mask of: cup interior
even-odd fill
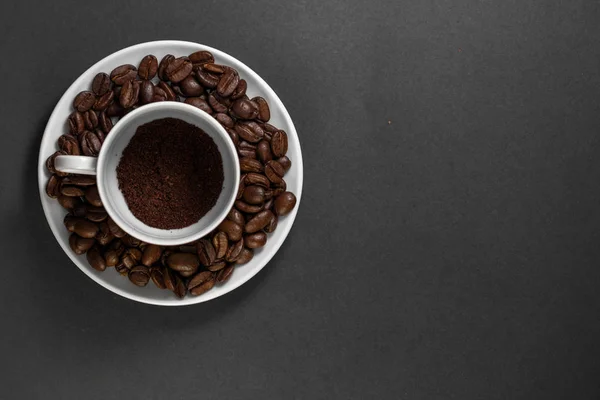
[[[209,115],[198,109],[184,103],[168,102],[161,102],[147,105],[131,112],[120,120],[106,138],[98,159],[97,176],[99,192],[104,206],[111,217],[128,234],[146,242],[168,246],[188,243],[204,236],[212,231],[226,216],[235,201],[240,177],[238,157],[234,146],[223,127]],[[200,128],[213,139],[222,157],[224,178],[222,190],[213,208],[197,222],[185,228],[167,230],[151,227],[139,220],[129,209],[123,195],[118,186],[117,169],[123,151],[134,135],[139,126],[160,118],[177,118]]]

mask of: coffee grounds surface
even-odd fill
[[[165,118],[155,120],[140,126],[123,153],[117,168],[117,176],[119,187],[131,212],[142,222],[153,227],[163,229],[179,229],[194,224],[214,206],[221,192],[224,179],[222,157],[213,139],[200,128],[176,118]]]

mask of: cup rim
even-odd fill
[[[226,217],[235,202],[237,190],[233,190],[217,216],[204,228],[184,237],[175,239],[150,237],[143,233],[133,229],[113,208],[109,196],[103,183],[106,164],[110,155],[111,144],[127,124],[139,114],[150,114],[158,110],[183,110],[191,113],[208,123],[214,131],[223,136],[227,151],[233,155],[234,183],[239,182],[241,174],[237,152],[225,129],[211,116],[205,112],[189,104],[177,102],[164,101],[145,105],[124,115],[107,136],[99,153],[96,172],[98,191],[105,210],[111,219],[128,234],[148,243],[164,246],[176,246],[192,242],[205,236],[217,227]]]

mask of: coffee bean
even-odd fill
[[[85,206],[86,208],[85,217],[89,220],[96,223],[101,222],[107,219],[108,215],[106,211],[103,207],[97,207],[86,204]]]
[[[92,82],[92,92],[97,96],[102,96],[108,92],[112,88],[112,83],[109,76],[105,73],[98,73],[94,78]]]
[[[97,157],[100,151],[102,143],[96,134],[92,132],[88,131],[84,131],[80,136],[80,142],[82,151],[84,155],[88,156]]]
[[[95,237],[95,238],[100,245],[105,246],[109,243],[114,239],[114,235],[111,234],[107,224],[106,222],[102,222],[98,225],[99,229]]]
[[[189,104],[200,109],[201,110],[209,114],[210,114],[214,113],[212,109],[206,101],[206,100],[200,97],[188,97],[185,101],[186,104]]]
[[[106,268],[106,263],[98,247],[94,246],[87,252],[86,256],[87,260],[91,267],[99,271],[104,271]]]
[[[232,274],[234,269],[234,265],[228,265],[217,273],[216,280],[217,282],[222,283],[226,282],[230,278]]]
[[[243,248],[239,257],[236,261],[235,263],[239,265],[244,264],[245,264],[251,261],[254,255],[253,249]]]
[[[120,261],[119,255],[117,251],[112,249],[109,249],[104,252],[104,256],[105,262],[107,267],[114,267],[118,265]],[[126,273],[128,272],[127,268],[123,265],[121,266],[127,271],[119,271],[119,273]]]
[[[243,200],[249,204],[261,204],[264,202],[265,192],[264,188],[260,186],[256,185],[252,185],[246,187],[243,193]]]
[[[158,61],[155,56],[150,54],[145,56],[141,61],[138,67],[138,76],[143,80],[149,80],[153,79],[156,74],[158,70]]]
[[[193,68],[192,64],[187,57],[180,57],[173,60],[166,66],[165,73],[168,79],[172,82],[177,83],[185,79],[191,73]]]
[[[238,190],[236,196],[236,200],[238,200],[242,198],[244,189],[245,189],[245,175],[243,175],[239,182],[238,186]]]
[[[84,254],[86,252],[93,246],[95,242],[93,238],[83,238],[79,236],[75,233],[72,233],[69,239],[69,244],[71,249],[78,255]]]
[[[263,206],[261,205],[252,205],[240,200],[236,200],[234,204],[235,207],[242,212],[248,214],[254,214],[259,212],[263,210]]]
[[[115,237],[120,238],[124,237],[127,233],[121,229],[110,217],[107,221],[108,226],[110,230],[110,231]]]
[[[148,284],[150,277],[149,271],[147,267],[143,265],[139,265],[132,268],[131,269],[128,274],[129,280],[137,286],[142,287],[146,286]]]
[[[263,228],[266,233],[271,233],[275,231],[277,227],[278,221],[278,217],[274,213],[271,219],[267,225]]]
[[[201,285],[206,282],[214,279],[214,274],[213,274],[209,271],[202,271],[191,278],[187,284],[187,288],[190,290],[196,287]]]
[[[273,134],[271,141],[271,146],[272,152],[275,157],[280,157],[284,156],[287,152],[288,148],[288,140],[287,135],[284,131],[280,130]]]
[[[201,264],[207,267],[211,265],[215,261],[216,257],[216,251],[213,245],[209,240],[205,239],[201,239],[197,244],[197,253]]]
[[[238,148],[238,154],[240,158],[245,157],[252,158],[256,158],[256,150],[252,149],[242,148]]]
[[[208,102],[211,107],[215,112],[220,113],[225,113],[228,111],[228,107],[223,98],[219,97],[218,95],[214,93],[210,93],[208,97]]]
[[[177,283],[176,278],[177,274],[169,268],[164,266],[161,270],[163,275],[163,278],[166,289],[168,289],[172,291],[175,291],[175,286]]]
[[[240,164],[240,168],[242,172],[254,172],[259,173],[263,171],[263,164],[259,161],[255,159],[246,157],[244,157],[239,160]]]
[[[93,106],[93,110],[99,111],[103,111],[105,110],[113,103],[114,99],[114,92],[111,90],[102,95],[97,97],[95,102]]]
[[[227,265],[225,261],[217,261],[207,267],[208,270],[212,272],[216,272],[226,267],[226,265]]]
[[[166,287],[163,273],[163,269],[157,266],[149,268],[150,277],[156,286],[160,289],[165,289]]]
[[[231,107],[231,111],[236,118],[249,120],[257,117],[258,113],[258,109],[254,103],[244,98],[239,99],[234,101]]]
[[[239,122],[235,125],[235,129],[241,139],[245,140],[252,143],[256,143],[260,141],[263,137],[264,133],[262,129],[259,125],[254,122]]]
[[[267,132],[274,133],[278,131],[279,129],[276,127],[266,122],[262,124],[263,129]]]
[[[251,99],[251,101],[252,101],[258,105],[258,114],[257,118],[263,122],[267,122],[270,118],[270,110],[269,106],[267,102],[263,97],[258,96]]]
[[[69,132],[73,135],[77,135],[81,133],[85,128],[85,122],[83,116],[83,114],[78,111],[73,111],[75,112],[71,113],[68,119],[69,128]]]
[[[98,207],[102,207],[102,202],[99,194],[98,187],[99,186],[93,185],[95,186],[90,186],[85,192],[85,197],[86,201],[94,206]]]
[[[251,173],[246,174],[244,180],[245,184],[249,186],[252,185],[256,185],[261,186],[266,189],[268,189],[269,188],[271,183],[265,175],[260,174],[251,172]]]
[[[167,263],[170,268],[180,273],[183,277],[188,277],[194,274],[197,270],[200,264],[198,257],[194,254],[186,253],[172,253],[168,258]]]
[[[227,220],[230,220],[234,222],[240,226],[240,227],[245,225],[245,221],[243,215],[240,211],[233,207],[230,211],[227,216]],[[220,258],[222,257],[217,257]]]
[[[137,75],[137,71],[134,65],[129,64],[125,64],[115,68],[111,73],[110,76],[111,79],[114,84],[121,86],[125,84],[125,82],[131,81],[135,79]]]
[[[291,160],[286,156],[284,156],[277,159],[278,163],[281,164],[284,169],[285,172],[289,171],[290,167],[291,169],[292,164]]]
[[[225,255],[228,248],[228,240],[226,232],[217,232],[212,239],[212,243],[215,250],[215,259],[222,259]]]
[[[80,199],[77,197],[73,197],[61,195],[59,195],[57,200],[62,207],[68,210],[72,210],[79,205],[82,204]]]
[[[288,214],[295,206],[296,202],[296,198],[294,194],[290,192],[285,192],[276,197],[274,203],[274,208],[277,215],[282,216]]]
[[[130,269],[136,265],[138,265],[142,256],[142,251],[136,248],[127,248],[123,253],[121,257],[121,261],[126,268]]]
[[[175,101],[177,100],[177,96],[170,85],[166,82],[162,81],[158,83],[157,87],[161,89],[165,92],[167,101]]]
[[[73,106],[76,110],[80,112],[84,112],[92,108],[96,100],[94,93],[90,91],[81,91],[75,98],[73,102]]]
[[[172,55],[170,54],[166,54],[162,59],[159,64],[158,71],[158,77],[163,81],[167,81],[168,79],[167,75],[166,74],[166,70],[167,66],[176,58]]]
[[[225,219],[227,220],[222,221],[216,229],[223,232],[226,234],[230,241],[237,241],[241,239],[243,231],[242,226],[231,220]]]
[[[235,262],[240,257],[242,249],[243,249],[243,240],[239,240],[231,246],[229,248],[227,252],[225,257],[226,261],[231,262]]]
[[[276,161],[273,160],[266,163],[265,168],[265,174],[270,181],[274,183],[280,183],[285,172],[284,168]]]
[[[189,75],[183,80],[179,83],[179,87],[183,96],[195,97],[203,94],[204,90],[203,86],[197,82],[193,75]]]
[[[155,93],[155,88],[152,82],[148,80],[144,80],[140,85],[139,96],[139,100],[141,104],[147,104],[151,102]]]
[[[212,89],[216,88],[220,80],[218,76],[207,71],[205,71],[200,68],[195,68],[195,76],[198,82],[203,86],[208,89]]]
[[[49,179],[46,186],[46,194],[51,198],[58,198],[58,197],[61,193],[61,181],[59,177],[57,175],[53,174]]]
[[[210,52],[206,51],[198,51],[189,55],[189,59],[193,64],[195,66],[202,66],[209,63],[214,63],[214,58],[212,54]]]
[[[228,97],[234,92],[238,85],[239,81],[239,77],[238,73],[235,69],[229,68],[222,73],[216,89],[218,94],[223,97]],[[208,68],[209,65],[215,65],[213,64],[208,64],[203,67],[210,72],[216,72]]]
[[[89,186],[96,185],[96,178],[95,176],[85,175],[71,175],[64,178],[63,179],[63,183],[68,185],[85,186]]]
[[[120,94],[119,101],[122,107],[126,109],[131,107],[139,100],[135,96],[136,92],[134,82],[132,81],[126,81],[123,86]]]
[[[77,138],[69,134],[61,135],[58,140],[58,145],[61,151],[63,151],[69,155],[80,155],[81,152]]]
[[[85,219],[79,219],[74,222],[72,229],[74,233],[75,233],[81,237],[86,238],[94,238],[98,232],[99,228],[96,224]]]
[[[73,232],[74,231],[74,227],[76,222],[82,218],[78,217],[77,217],[70,213],[69,213],[64,217],[63,222],[65,227],[69,232]]]
[[[84,196],[85,193],[83,189],[79,187],[73,186],[71,186],[61,185],[60,190],[60,194],[71,197],[80,197]]]
[[[124,110],[121,106],[117,101],[113,101],[109,106],[106,111],[106,115],[109,117],[120,117],[124,114]]]
[[[242,97],[246,94],[247,87],[247,83],[245,79],[240,79],[238,84],[236,88],[230,97],[232,100],[236,100]]]
[[[125,246],[130,247],[136,247],[140,246],[143,242],[140,240],[130,235],[126,235],[122,238],[121,239]],[[140,256],[141,258],[141,253]]]
[[[261,230],[270,223],[273,214],[271,211],[265,210],[258,213],[249,220],[246,224],[244,229],[246,233],[252,233],[257,232]]]
[[[276,197],[285,192],[287,187],[285,180],[280,181],[282,182],[277,183],[273,183],[273,196]]]
[[[211,275],[211,278],[203,283],[196,286],[190,289],[189,291],[192,296],[197,296],[202,294],[210,290],[214,286],[215,282],[214,276]],[[209,271],[204,271],[207,272]]]
[[[84,121],[85,128],[89,130],[92,130],[98,126],[98,120],[96,112],[92,110],[89,110],[83,113],[82,113]]]
[[[258,143],[257,148],[257,153],[259,160],[265,163],[266,163],[274,158],[273,157],[271,150],[270,143],[266,140],[263,139]]]
[[[263,247],[265,245],[267,241],[267,237],[266,233],[262,232],[258,232],[251,234],[244,237],[244,246],[250,249],[254,249]]]
[[[141,261],[145,266],[151,266],[158,261],[161,257],[162,253],[162,249],[160,246],[152,244],[148,244],[144,249]]]
[[[112,120],[111,119],[107,114],[106,112],[101,112],[99,116],[99,125],[102,130],[107,134],[112,130],[113,126]]]
[[[228,115],[224,113],[216,113],[215,115],[214,113],[214,118],[222,125],[227,128],[233,128],[235,124],[232,118]]]
[[[239,142],[239,138],[237,134],[234,129],[229,128],[225,128],[225,129],[233,143],[236,147],[238,146]]]

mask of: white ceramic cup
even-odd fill
[[[97,184],[101,200],[108,214],[126,233],[145,242],[166,246],[180,245],[194,241],[210,233],[225,219],[235,200],[237,194],[240,175],[238,156],[235,147],[224,128],[210,115],[192,106],[177,102],[159,102],[146,105],[129,113],[118,121],[105,139],[98,157],[76,156],[57,156],[55,162],[55,168],[60,171],[79,174],[97,175]],[[130,141],[139,126],[154,120],[164,118],[177,118],[200,128],[213,139],[222,157],[224,178],[222,190],[214,207],[197,222],[185,228],[168,230],[155,228],[147,225],[134,216],[127,206],[125,199],[118,187],[117,174],[116,170],[123,151]]]

